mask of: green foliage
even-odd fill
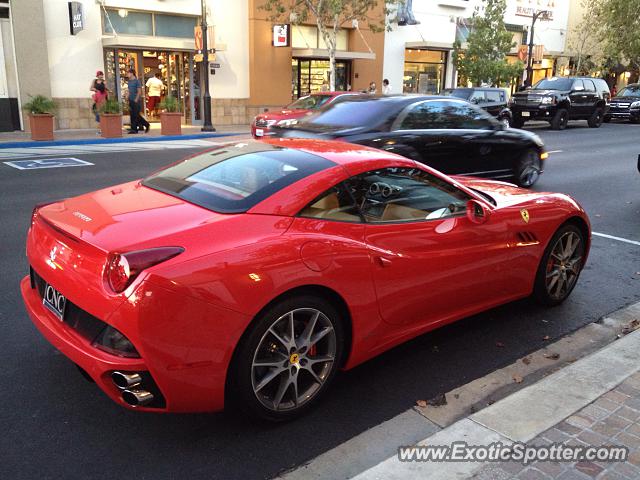
[[[631,69],[636,70],[640,67],[640,25],[640,0],[593,0],[593,6],[594,14],[600,26],[605,47],[605,54],[610,59],[626,65]]]
[[[167,112],[172,113],[180,112],[180,104],[177,98],[173,96],[169,95],[164,98],[164,100],[159,104],[159,108]]]
[[[54,114],[57,107],[55,101],[48,97],[41,95],[37,95],[33,96],[29,95],[30,101],[24,104],[23,108],[32,114]]]
[[[511,65],[505,57],[515,45],[512,39],[512,34],[505,29],[504,16],[506,9],[506,0],[483,0],[483,8],[477,7],[471,20],[471,31],[467,40],[466,50],[462,51],[462,45],[458,40],[454,44],[453,61],[462,80],[472,82],[476,87],[485,83],[497,86],[508,84],[511,79],[521,74],[525,66],[520,62]]]
[[[260,8],[268,12],[270,21],[299,24],[314,21],[329,51],[330,67],[330,90],[335,91],[335,55],[337,43],[337,32],[343,27],[351,28],[354,22],[367,22],[369,29],[374,32],[380,32],[386,28],[391,30],[390,13],[399,4],[397,0],[266,0]],[[382,4],[382,15],[378,18],[372,18],[370,14]]]
[[[100,114],[121,114],[121,108],[120,104],[117,100],[113,99],[108,99],[100,105]]]

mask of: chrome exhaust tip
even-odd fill
[[[142,381],[142,377],[137,373],[131,373],[129,374],[117,371],[114,371],[111,376],[112,380],[117,387],[124,390],[130,388],[135,387],[140,385]]]
[[[125,402],[132,406],[137,407],[144,406],[152,402],[154,398],[153,394],[145,390],[137,389],[133,389],[131,390],[124,390],[122,393],[122,397]]]

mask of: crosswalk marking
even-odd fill
[[[104,144],[97,144],[75,145],[48,147],[21,147],[0,149],[0,160],[14,160],[22,158],[32,158],[48,156],[55,156],[73,154],[96,154],[116,152],[137,151],[147,151],[168,149],[207,148],[213,147],[225,142],[215,142],[197,139],[174,141],[163,141],[135,142]]]

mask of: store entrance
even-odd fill
[[[183,117],[184,124],[196,124],[201,123],[200,116],[201,109],[200,82],[201,69],[199,64],[194,63],[192,54],[187,52],[174,52],[159,50],[132,50],[119,49],[105,51],[106,78],[109,89],[116,93],[116,97],[122,101],[124,112],[128,115],[127,89],[127,71],[132,68],[137,72],[137,76],[145,87],[144,113],[149,122],[159,122],[160,104],[164,98],[169,95],[175,97],[178,101]]]
[[[319,59],[292,58],[292,100],[311,93],[329,90],[329,80],[330,64],[329,60]],[[351,86],[351,61],[336,61],[336,75],[335,90],[342,91],[350,90]]]

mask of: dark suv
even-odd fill
[[[561,130],[565,129],[569,120],[587,120],[589,127],[598,128],[609,111],[610,90],[605,80],[588,77],[552,77],[540,80],[530,89],[514,94],[511,100],[510,107],[513,117],[512,125],[518,129],[528,120],[539,120],[548,121],[554,130]]]
[[[616,96],[611,99],[609,112],[605,114],[604,121],[608,122],[612,119],[625,119],[630,121],[633,123],[640,123],[640,84],[629,84],[619,92]]]
[[[500,88],[484,87],[476,87],[472,88],[461,87],[452,89],[445,89],[442,94],[463,99],[475,104],[483,109],[493,116],[506,127],[511,126],[512,120],[512,114],[508,107],[508,103],[506,91]]]

